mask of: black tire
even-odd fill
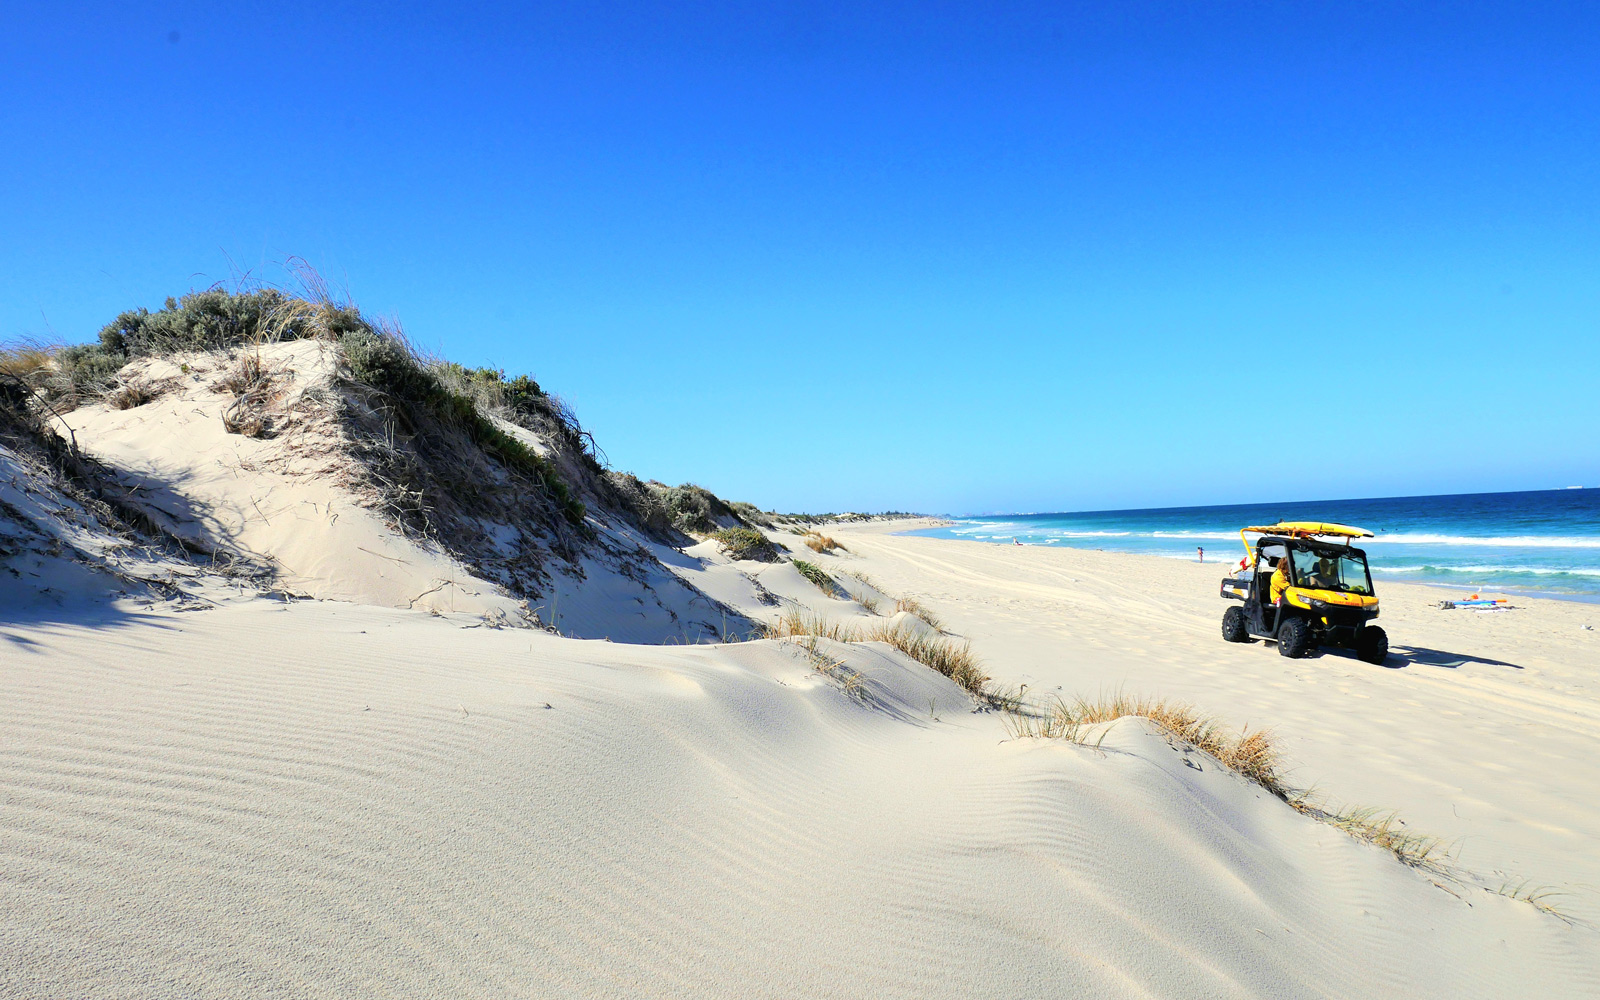
[[[1225,641],[1237,643],[1248,641],[1249,637],[1245,620],[1243,609],[1238,607],[1231,607],[1226,610],[1222,620],[1221,632]]]
[[[1292,658],[1302,658],[1311,651],[1313,635],[1310,624],[1304,618],[1292,617],[1282,623],[1278,631],[1278,650],[1281,655]]]
[[[1383,664],[1388,653],[1388,642],[1386,632],[1379,626],[1364,626],[1358,633],[1356,642],[1357,654],[1361,660],[1375,664]]]

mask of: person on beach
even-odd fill
[[[1197,546],[1198,560],[1202,564],[1204,560],[1204,550],[1202,546]]]
[[[1289,558],[1287,555],[1279,560],[1270,580],[1269,598],[1271,604],[1277,605],[1281,600],[1284,590],[1291,586],[1292,582],[1290,574]]]

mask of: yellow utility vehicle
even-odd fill
[[[1246,553],[1234,575],[1222,580],[1220,596],[1243,603],[1227,609],[1222,620],[1222,636],[1228,642],[1248,642],[1253,635],[1275,641],[1281,655],[1299,658],[1324,645],[1352,648],[1361,660],[1382,664],[1389,650],[1385,630],[1369,623],[1380,614],[1365,552],[1350,545],[1355,538],[1373,537],[1371,532],[1344,525],[1320,522],[1282,522],[1274,525],[1245,527],[1240,532]],[[1252,547],[1248,534],[1260,535]]]

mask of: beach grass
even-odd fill
[[[812,640],[823,638],[845,643],[876,641],[885,642],[906,655],[951,679],[970,693],[982,697],[988,678],[982,671],[980,662],[968,642],[882,622],[860,624],[852,622],[833,621],[819,615],[792,609],[766,628],[768,638]]]
[[[840,594],[843,590],[828,573],[815,564],[794,558],[793,563],[802,576],[831,597]]]
[[[1210,755],[1222,766],[1255,783],[1300,812],[1337,828],[1354,838],[1383,849],[1408,866],[1441,876],[1458,877],[1451,862],[1451,845],[1441,839],[1411,831],[1397,813],[1368,807],[1333,808],[1317,801],[1310,792],[1289,787],[1282,774],[1284,758],[1269,729],[1236,731],[1201,713],[1191,705],[1167,699],[1128,696],[1121,692],[1096,699],[1059,700],[1043,711],[1025,706],[1019,690],[1008,700],[1007,725],[1014,736],[1054,739],[1095,747],[1104,736],[1104,724],[1126,717],[1144,718],[1170,736]],[[1548,895],[1536,891],[1525,897],[1536,906],[1556,912],[1547,902]],[[991,694],[991,702],[1004,696]]]
[[[1450,845],[1442,839],[1409,831],[1395,811],[1366,807],[1356,807],[1343,810],[1334,810],[1312,803],[1303,795],[1288,798],[1289,803],[1300,811],[1338,828],[1356,839],[1384,849],[1409,866],[1446,875],[1450,853]]]
[[[1220,764],[1244,776],[1286,801],[1290,795],[1279,774],[1281,756],[1268,730],[1234,732],[1186,704],[1165,699],[1133,697],[1120,693],[1091,700],[1080,698],[1070,701],[1058,700],[1045,712],[1014,711],[1007,715],[1012,734],[1085,744],[1099,726],[1129,716],[1144,718],[1172,736],[1213,756]]]
[[[913,596],[903,596],[896,599],[895,608],[896,612],[907,612],[920,619],[934,629],[942,629],[943,623],[942,619]]]

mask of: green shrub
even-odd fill
[[[303,300],[293,299],[274,289],[236,293],[213,289],[190,293],[177,300],[169,298],[162,309],[152,313],[143,308],[123,313],[100,331],[99,342],[105,353],[133,358],[182,352],[212,350],[270,339],[298,339],[325,331],[334,335],[366,327],[354,308],[324,307],[315,324]]]
[[[815,564],[794,558],[793,563],[802,576],[830,596],[836,596],[843,593],[843,589],[823,570]]]
[[[435,417],[452,421],[465,428],[475,442],[497,454],[508,465],[533,477],[557,503],[568,521],[581,526],[586,512],[584,505],[572,493],[551,462],[495,425],[469,396],[448,389],[434,373],[423,366],[399,338],[368,328],[345,333],[339,341],[351,377],[375,390],[431,411]]]
[[[660,486],[657,492],[668,511],[672,514],[674,525],[681,531],[699,534],[710,534],[718,529],[718,519],[740,521],[737,514],[726,504],[705,488],[692,484],[684,484],[677,487]]]
[[[777,551],[770,541],[759,531],[743,527],[722,529],[712,533],[712,537],[719,542],[731,558],[738,560],[750,559],[769,562],[777,561],[779,557]]]
[[[84,344],[64,348],[56,354],[56,360],[62,372],[79,393],[93,394],[103,391],[129,359],[123,354],[110,351],[100,344]]]
[[[747,502],[735,501],[729,503],[729,507],[745,522],[752,525],[769,528],[773,526],[771,517],[755,505]]]
[[[325,337],[339,344],[351,380],[462,427],[477,444],[495,453],[505,464],[534,478],[574,525],[583,525],[585,508],[562,479],[554,464],[499,428],[483,412],[499,405],[516,409],[542,405],[557,413],[535,381],[525,376],[507,380],[501,371],[442,364],[431,368],[418,359],[399,336],[374,327],[355,308],[323,298],[313,301],[269,289],[235,293],[214,289],[170,299],[155,313],[143,308],[122,313],[100,331],[97,343],[63,348],[55,360],[73,388],[84,394],[104,393],[121,367],[134,358],[235,347],[255,343]]]

